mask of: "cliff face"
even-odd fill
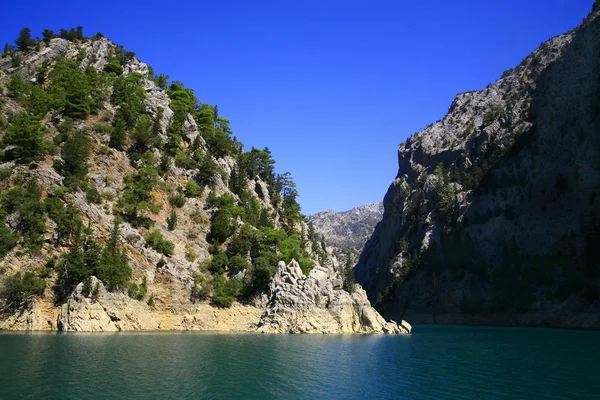
[[[366,245],[356,269],[357,278],[384,316],[410,318],[412,322],[438,322],[521,324],[600,328],[600,268],[598,255],[600,208],[597,197],[600,186],[600,10],[597,6],[578,29],[546,41],[514,69],[506,71],[501,79],[483,90],[459,94],[442,120],[409,138],[398,150],[399,172],[384,198],[385,215]]]
[[[351,294],[342,290],[340,266],[334,256],[316,248],[299,213],[294,186],[288,174],[275,175],[270,151],[254,149],[245,152],[229,128],[229,121],[219,116],[217,108],[199,102],[192,91],[176,81],[170,84],[132,54],[99,35],[89,39],[81,36],[49,38],[45,41],[25,40],[21,50],[7,49],[0,57],[0,188],[0,329],[27,330],[102,331],[150,329],[347,333],[357,332],[406,333],[408,329],[385,321],[372,307],[359,285]],[[292,283],[284,279],[285,271],[294,271]]]
[[[335,248],[337,252],[346,253],[359,253],[363,248],[365,243],[372,234],[375,227],[381,219],[383,215],[383,203],[377,203],[363,205],[344,212],[336,212],[332,210],[323,211],[307,217],[307,222],[312,225],[317,235],[324,238],[327,244]]]

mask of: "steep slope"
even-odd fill
[[[597,197],[600,187],[600,6],[597,1],[592,12],[577,29],[545,42],[514,69],[506,71],[500,80],[483,90],[459,94],[442,120],[409,138],[398,150],[399,172],[384,198],[385,215],[366,245],[356,269],[357,279],[366,289],[370,298],[385,316],[410,318],[412,322],[439,322],[521,324],[600,328],[600,269],[598,252],[600,212]]]
[[[307,222],[318,236],[324,238],[327,245],[332,246],[340,253],[357,253],[362,251],[365,243],[372,234],[376,225],[381,219],[383,215],[383,203],[377,203],[363,205],[344,212],[336,212],[332,210],[323,211],[307,217]]]
[[[360,286],[348,295],[337,283],[342,275],[335,257],[315,247],[316,237],[309,236],[296,199],[298,194],[289,173],[276,174],[269,149],[244,151],[216,106],[200,103],[192,90],[155,72],[131,53],[98,34],[86,39],[80,27],[55,34],[45,30],[44,40],[32,39],[29,30],[23,29],[17,41],[18,49],[7,46],[0,59],[0,186],[0,329],[87,331],[158,329],[230,330],[276,332],[406,332],[406,328],[385,321],[373,310]],[[278,279],[284,271],[298,267],[301,283],[280,287]],[[284,291],[312,296],[309,302],[280,301]],[[300,329],[296,321],[309,314],[321,316]],[[272,309],[285,310],[286,317],[273,323]],[[316,295],[340,299],[336,304],[315,300]]]

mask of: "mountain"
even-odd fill
[[[600,2],[596,1],[592,11],[578,28],[549,40],[524,59],[516,68],[505,71],[500,79],[483,90],[465,92],[456,96],[444,118],[412,136],[398,147],[399,170],[384,199],[384,216],[366,245],[355,270],[358,279],[384,316],[422,322],[556,326],[600,329],[600,258],[598,249],[600,218],[600,36]]]
[[[371,306],[362,287],[344,281],[344,272],[334,256],[319,247],[316,235],[310,235],[296,199],[298,194],[290,173],[275,173],[273,156],[267,148],[245,151],[216,107],[199,101],[193,90],[160,74],[136,58],[135,54],[97,34],[88,39],[79,27],[57,33],[45,29],[43,40],[32,38],[29,28],[22,29],[14,47],[6,45],[0,59],[0,329],[84,331],[153,330],[207,330],[321,333],[364,332],[408,333],[409,325],[386,322]]]
[[[376,203],[363,205],[344,212],[336,212],[332,210],[323,211],[307,217],[306,221],[313,226],[314,231],[320,238],[324,238],[326,244],[333,247],[339,253],[359,253],[367,240],[371,235],[376,225],[381,219],[383,215],[383,203]]]

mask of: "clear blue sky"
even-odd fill
[[[576,27],[591,9],[594,0],[418,1],[341,1],[313,0],[153,2],[100,1],[91,3],[82,0],[75,2],[7,1],[3,8],[0,42],[13,42],[22,27],[29,26],[37,36],[46,27],[54,30],[82,25],[87,36],[99,32],[130,50],[159,73],[165,73],[191,87],[202,102],[218,104],[221,115],[230,119],[235,133],[247,148],[268,146],[272,150],[278,172],[291,171],[300,192],[299,202],[305,215],[329,209],[343,211],[362,204],[380,201],[397,173],[397,146],[410,135],[443,117],[456,93],[482,88],[499,78],[504,70],[513,67],[545,40]]]

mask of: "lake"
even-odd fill
[[[61,399],[136,399],[231,398],[258,399],[276,398],[291,399],[402,399],[597,399],[600,394],[600,332],[545,329],[416,325],[411,336],[355,335],[284,335],[185,333],[56,334],[0,334],[0,398]]]

